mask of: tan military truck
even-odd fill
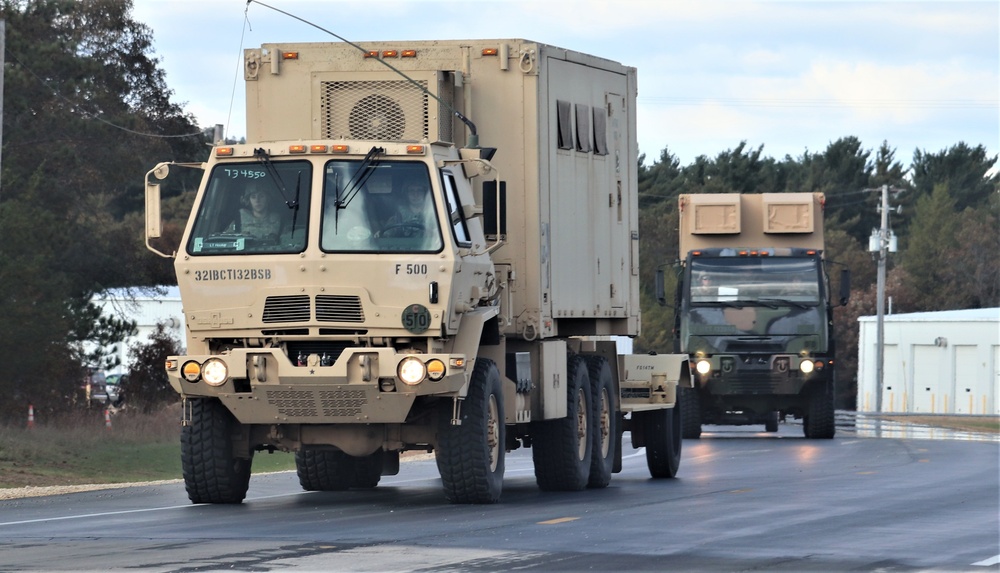
[[[699,438],[703,424],[742,425],[763,424],[768,432],[777,432],[779,421],[788,416],[803,419],[804,434],[810,438],[832,438],[835,433],[834,406],[834,344],[832,314],[834,306],[845,303],[849,294],[849,275],[842,271],[839,302],[833,302],[824,251],[823,222],[824,195],[820,193],[786,193],[778,194],[696,194],[679,196],[679,246],[682,257],[677,290],[675,330],[678,334],[678,350],[688,354],[694,369],[694,388],[681,390],[681,402],[684,438]],[[662,287],[658,287],[660,302],[665,304]],[[658,274],[658,285],[663,285],[662,274]]]
[[[653,477],[674,477],[680,460],[680,420],[674,408],[677,384],[689,384],[686,355],[618,355],[614,338],[637,336],[640,327],[637,211],[636,70],[605,59],[524,40],[396,42],[272,44],[245,51],[248,144],[215,146],[205,164],[203,180],[177,253],[160,251],[160,187],[172,166],[161,163],[147,174],[147,246],[173,258],[187,322],[187,355],[170,357],[165,367],[171,383],[183,398],[182,461],[187,492],[194,503],[240,503],[246,495],[253,453],[264,450],[295,451],[299,481],[306,490],[369,488],[398,471],[401,451],[434,451],[447,500],[457,503],[493,503],[500,499],[506,451],[531,447],[537,484],[545,491],[606,487],[613,472],[620,471],[622,433],[629,430],[633,447],[643,447]]]

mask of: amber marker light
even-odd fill
[[[349,146],[344,144],[336,144],[331,147],[331,153],[345,154],[349,152]]]
[[[288,151],[293,154],[300,154],[306,152],[306,146],[301,144],[294,144],[289,146]]]
[[[406,148],[406,154],[414,154],[423,155],[425,152],[425,147],[422,145],[408,145]]]
[[[316,145],[311,145],[309,149],[311,153],[327,153],[330,146],[323,144],[314,144]]]
[[[201,376],[201,365],[194,361],[187,361],[182,367],[181,373],[183,378],[189,382],[197,382]]]
[[[395,58],[399,56],[399,52],[396,50],[386,50],[382,51],[382,57],[385,58]]]
[[[442,379],[446,372],[445,364],[440,359],[431,359],[426,365],[428,378],[433,381],[438,381]]]
[[[485,56],[497,56],[499,52],[499,48],[483,48],[482,51],[482,55]]]
[[[369,50],[365,52],[365,58],[377,58],[379,54],[378,50]]]
[[[234,147],[216,147],[216,157],[228,157],[234,155]]]
[[[410,49],[406,49],[408,50],[403,50],[401,53],[401,57],[406,58],[412,58],[416,57],[416,50]]]
[[[299,53],[296,51],[283,51],[282,54],[282,59],[287,60],[297,60],[299,57]]]

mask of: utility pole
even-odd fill
[[[892,188],[887,185],[867,191],[881,191],[881,199],[879,207],[881,218],[880,229],[874,230],[869,242],[869,252],[878,252],[877,292],[876,312],[877,316],[876,365],[876,413],[882,413],[882,404],[884,381],[884,324],[885,302],[886,262],[887,252],[896,252],[896,238],[889,228],[888,224],[889,206],[889,191],[899,192],[903,189]]]

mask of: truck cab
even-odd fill
[[[828,438],[834,435],[834,343],[832,329],[833,299],[823,252],[822,215],[822,194],[791,193],[787,194],[749,194],[685,195],[681,197],[681,247],[685,257],[679,266],[675,321],[677,349],[689,356],[696,387],[682,392],[686,437],[699,438],[703,424],[734,425],[764,424],[766,432],[777,432],[779,422],[789,417],[803,419],[806,437]]]

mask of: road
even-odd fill
[[[509,454],[502,504],[487,506],[456,506],[445,503],[432,457],[405,462],[398,476],[385,477],[375,490],[329,493],[302,493],[293,472],[253,476],[247,502],[234,506],[191,505],[181,483],[125,488],[0,502],[0,571],[117,571],[169,572],[242,571],[497,571],[520,570],[571,571],[1000,571],[1000,446],[995,442],[864,436],[861,429],[840,429],[834,441],[801,439],[801,426],[783,425],[777,435],[758,432],[756,427],[709,427],[701,440],[685,440],[681,471],[675,480],[650,480],[642,451],[625,448],[624,470],[607,489],[570,493],[542,493],[535,487],[529,450]]]

